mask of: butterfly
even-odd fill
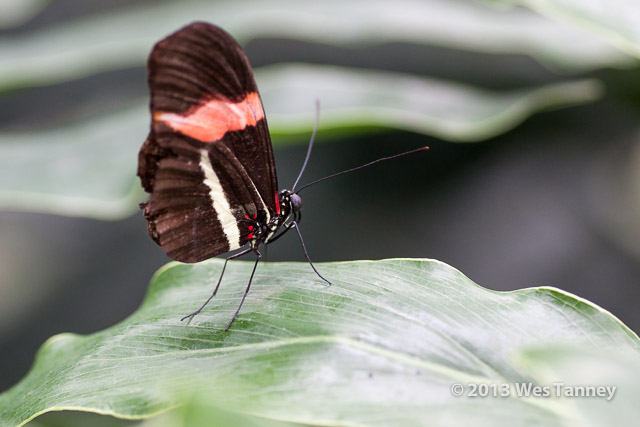
[[[246,291],[236,313],[229,323],[228,328],[236,317],[249,290],[257,264],[261,257],[260,247],[298,225],[302,203],[300,196],[291,190],[278,191],[277,177],[271,141],[263,106],[248,59],[239,44],[221,28],[204,22],[194,22],[155,44],[148,61],[148,82],[150,90],[151,130],[139,153],[138,175],[145,191],[150,194],[149,201],[141,204],[151,238],[174,260],[189,263],[196,263],[248,245],[246,249],[231,256],[226,261],[254,251],[257,257]],[[206,304],[186,317],[194,317]],[[221,284],[219,280],[212,298]]]
[[[221,28],[205,22],[195,22],[166,37],[154,46],[148,61],[148,82],[150,90],[151,130],[139,153],[138,175],[145,191],[150,194],[148,202],[141,204],[150,236],[171,259],[187,263],[194,263],[247,246],[242,250],[226,258],[221,274],[213,293],[201,307],[181,320],[191,318],[200,312],[217,293],[228,261],[251,252],[257,256],[247,287],[238,308],[226,327],[227,331],[239,312],[249,291],[258,263],[262,256],[260,248],[276,240],[292,228],[297,231],[306,258],[317,275],[330,284],[315,268],[308,255],[298,227],[301,217],[302,198],[295,189],[309,158],[313,141],[312,137],[303,167],[292,189],[279,191],[271,140],[262,103],[249,61],[239,44]],[[391,158],[427,149],[423,148],[382,159],[317,180],[305,186]]]

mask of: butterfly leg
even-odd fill
[[[216,294],[218,290],[226,268],[228,261],[239,257],[253,250],[251,247],[245,250],[230,256],[226,258],[218,281],[216,286],[211,296],[206,300],[202,306],[195,311],[181,318],[181,322],[188,318],[191,319],[196,315],[200,313]]]
[[[252,250],[257,254],[257,258],[255,263],[247,286],[245,292],[239,305],[233,316],[224,331],[228,331],[231,325],[237,316],[241,308],[250,289],[252,282],[258,263],[262,257],[261,254],[257,248],[251,248],[248,250]]]
[[[303,250],[305,256],[307,260],[316,274],[324,281],[331,286],[331,282],[330,282],[319,273],[311,261],[306,249],[297,221],[293,220],[295,221],[291,221],[291,227],[295,228],[296,231],[300,240]]]

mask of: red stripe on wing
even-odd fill
[[[276,211],[279,216],[281,213],[281,209],[279,201],[279,196],[277,190],[275,193],[275,201]]]
[[[241,130],[249,126],[254,126],[265,117],[260,98],[257,92],[251,92],[241,102],[234,102],[224,99],[213,99],[191,109],[185,115],[169,112],[158,111],[154,113],[155,121],[163,123],[174,130],[202,142],[214,142],[220,140],[227,132]]]

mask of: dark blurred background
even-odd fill
[[[640,330],[640,273],[638,233],[639,194],[638,69],[615,70],[604,68],[577,75],[599,78],[607,87],[603,99],[586,105],[540,112],[506,133],[478,143],[454,143],[407,131],[352,132],[341,137],[320,135],[302,183],[385,156],[428,144],[432,150],[340,177],[305,190],[302,230],[309,253],[315,262],[400,257],[433,258],[451,264],[484,288],[507,291],[535,286],[553,286],[579,295],[612,312],[634,331]],[[105,328],[127,317],[140,305],[153,272],[169,260],[147,235],[145,221],[139,213],[120,220],[108,221],[21,211],[1,211],[0,216],[0,298],[4,312],[0,319],[0,391],[17,382],[27,371],[39,346],[49,337],[60,332],[90,333]],[[274,63],[296,61],[407,72],[453,80],[496,90],[524,88],[567,79],[525,55],[483,53],[423,44],[389,42],[349,47],[284,38],[260,37],[245,45],[254,68]],[[0,132],[27,132],[82,117],[88,112],[107,111],[129,99],[148,96],[143,64],[48,86],[9,91],[0,94]],[[0,32],[4,40],[18,39],[39,28],[56,25],[86,16],[142,5],[142,1],[87,2],[66,0],[53,2],[25,23]],[[281,189],[291,187],[304,158],[308,136],[274,147]],[[305,261],[299,244],[291,234],[269,248],[268,261]],[[20,167],[29,172],[29,163]]]

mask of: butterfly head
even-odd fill
[[[302,198],[296,193],[289,190],[282,190],[279,195],[280,209],[284,217],[288,217],[290,214],[298,223],[301,218]]]

